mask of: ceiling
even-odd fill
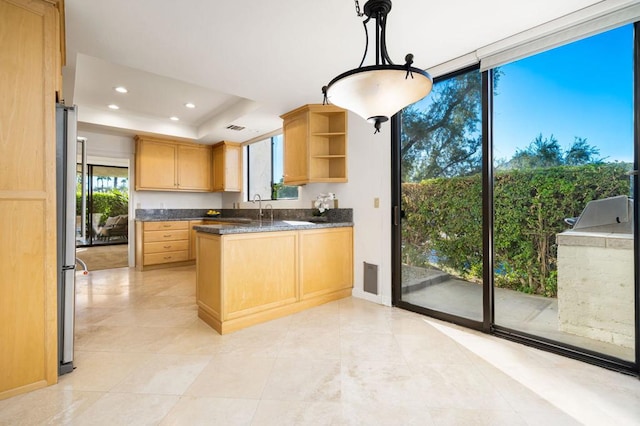
[[[342,71],[357,67],[364,49],[364,33],[352,0],[181,0],[66,0],[67,63],[63,73],[66,103],[79,105],[79,125],[93,130],[126,134],[155,133],[212,143],[223,139],[242,142],[281,128],[280,115],[303,104],[322,102],[321,87]],[[574,11],[599,2],[592,0],[547,0],[525,1],[501,0],[450,0],[446,1],[396,0],[388,18],[387,46],[392,59],[399,63],[409,51],[415,55],[414,66],[426,69]],[[124,85],[130,92],[121,95],[113,89]],[[230,125],[245,127],[239,131],[226,129]],[[197,107],[189,110],[183,105],[189,101]],[[119,105],[117,112],[108,108],[109,103]],[[169,120],[171,116],[179,117],[179,121]]]

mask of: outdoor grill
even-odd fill
[[[634,221],[633,200],[626,196],[618,196],[588,202],[579,217],[564,220],[573,227],[556,235],[557,251],[557,285],[558,327],[560,331],[616,346],[621,350],[628,351],[635,347],[634,267]]]
[[[633,200],[626,196],[622,195],[620,196],[612,197],[588,202],[579,217],[565,219],[565,223],[572,226],[572,231],[589,232],[599,232],[625,234],[633,234]]]

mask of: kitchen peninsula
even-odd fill
[[[293,313],[331,301],[350,296],[353,285],[353,230],[351,221],[332,221],[316,223],[301,221],[275,220],[263,219],[262,221],[236,222],[196,226],[197,300],[199,317],[217,331],[223,334]]]

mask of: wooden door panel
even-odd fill
[[[137,146],[136,159],[137,168],[135,172],[136,174],[136,189],[176,189],[177,184],[176,173],[176,146],[171,144],[163,143],[152,141],[140,141]]]
[[[45,281],[45,268],[49,267],[55,269],[55,265],[48,265],[43,261],[46,251],[44,217],[45,209],[44,202],[40,200],[0,200],[0,235],[2,235],[2,245],[12,249],[4,250],[0,258],[0,268],[2,275],[0,282],[0,348],[0,393],[44,379],[45,371],[45,348],[44,341],[46,316],[44,308],[48,285],[57,285]]]
[[[178,188],[185,189],[203,191],[211,191],[211,149],[208,147],[202,147],[179,146],[178,151]]]

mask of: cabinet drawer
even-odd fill
[[[176,241],[169,241],[147,242],[144,245],[144,254],[162,253],[176,251],[188,250],[188,241],[184,240],[178,240]]]
[[[188,260],[188,250],[184,250],[180,251],[176,251],[160,253],[144,254],[144,265],[149,265],[167,263],[184,261]]]
[[[144,222],[144,231],[150,231],[171,230],[188,230],[188,221],[164,221],[162,222]]]
[[[145,244],[151,242],[168,241],[183,240],[188,241],[189,237],[189,232],[187,228],[183,230],[174,230],[148,231],[145,230],[144,235],[144,240]]]

